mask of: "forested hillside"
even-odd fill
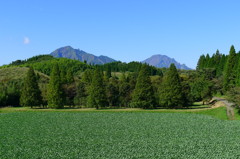
[[[55,58],[49,55],[40,55],[24,60],[18,60],[11,63],[0,68],[0,106],[22,106],[58,108],[71,107],[94,107],[98,109],[103,108],[121,107],[142,108],[146,109],[153,108],[180,108],[187,107],[198,101],[206,103],[211,99],[214,94],[227,95],[234,97],[239,94],[240,76],[240,64],[238,64],[240,53],[237,53],[232,45],[229,55],[222,54],[218,51],[210,57],[209,54],[201,56],[198,62],[196,70],[177,70],[175,65],[171,64],[170,68],[159,68],[138,62],[123,63],[121,62],[115,62],[102,65],[90,65],[86,63],[75,60],[63,58]]]
[[[231,47],[228,55],[222,54],[217,49],[216,53],[211,56],[211,58],[209,54],[205,55],[202,55],[199,60],[197,66],[197,70],[200,71],[204,70],[209,72],[210,73],[212,77],[212,81],[214,81],[216,86],[217,86],[216,90],[221,94],[223,95],[224,94],[228,96],[230,100],[234,101],[235,103],[240,104],[240,61],[240,52],[237,53],[233,45]]]

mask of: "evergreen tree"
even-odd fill
[[[60,74],[61,82],[62,84],[66,84],[67,82],[66,74],[67,76],[66,70],[64,67],[62,70],[61,68]]]
[[[107,67],[106,75],[108,79],[111,77],[112,77],[111,72],[111,68],[109,64]]]
[[[236,81],[235,82],[236,78],[236,68],[237,56],[234,46],[232,45],[230,49],[228,60],[227,60],[224,73],[224,90],[227,91],[232,87],[234,86]]]
[[[184,98],[183,96],[181,83],[179,75],[176,68],[174,64],[171,64],[171,65],[168,72],[166,74],[163,79],[163,82],[159,90],[160,98],[159,97],[160,102],[159,102],[161,106],[168,107],[172,107],[183,106],[184,102]]]
[[[74,101],[75,105],[84,106],[88,105],[87,104],[87,96],[86,83],[85,83],[81,80],[80,80],[77,87],[77,94],[75,98],[74,97]]]
[[[66,82],[69,84],[74,82],[74,78],[72,70],[69,69],[67,72],[66,77]]]
[[[58,64],[55,64],[52,70],[50,77],[49,85],[48,86],[48,106],[54,108],[63,108],[64,106],[64,100],[63,89],[61,81],[59,68]]]
[[[21,91],[20,102],[21,105],[24,106],[31,106],[31,107],[35,106],[39,106],[41,103],[41,92],[38,85],[37,78],[36,74],[35,74],[33,69],[30,66],[30,69],[28,70],[26,78],[24,80],[23,87]]]
[[[209,54],[207,54],[205,60],[204,64],[204,68],[209,68],[210,62],[210,58]]]
[[[106,91],[104,85],[102,70],[101,72],[98,68],[94,71],[94,73],[92,81],[88,98],[88,106],[91,107],[96,107],[98,109],[102,107],[106,107],[107,105]]]
[[[137,81],[132,97],[131,106],[134,107],[138,107],[146,109],[149,108],[153,108],[156,106],[155,101],[154,93],[149,74],[150,74],[148,69],[147,65],[142,65],[138,76]]]
[[[204,67],[205,63],[206,59],[205,61],[205,56],[203,55],[201,55],[198,61],[197,66],[197,70],[205,68]]]
[[[120,79],[119,84],[119,94],[120,106],[128,107],[131,99],[131,92],[132,92],[130,84],[129,84],[125,74],[124,72]]]
[[[237,54],[237,59],[238,63],[237,66],[238,64],[236,71],[236,86],[238,86],[239,88],[240,84],[240,61],[239,63],[240,59],[240,53]]]
[[[221,58],[218,64],[217,65],[216,73],[217,77],[224,75],[223,74],[224,68],[226,64],[226,57],[223,53],[223,55],[221,55]]]
[[[108,80],[110,81],[108,82],[106,87],[106,91],[108,102],[110,106],[118,106],[119,104],[119,86],[118,81],[116,77],[112,77]]]

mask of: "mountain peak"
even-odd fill
[[[169,68],[172,63],[176,65],[175,66],[178,68],[176,69],[183,69],[188,70],[192,69],[188,67],[184,64],[181,64],[178,62],[173,58],[171,58],[166,55],[156,54],[157,55],[153,55],[149,58],[143,61],[142,62],[142,63],[146,63],[153,66],[161,68],[164,67]]]
[[[99,57],[92,54],[91,54],[79,49],[75,49],[70,46],[64,46],[66,47],[62,47],[52,52],[50,55],[54,56],[52,57],[63,58],[61,57],[72,59],[78,60],[83,62],[86,61],[88,62],[86,63],[97,64],[103,64],[108,63],[116,61],[115,60],[106,56],[99,56]]]

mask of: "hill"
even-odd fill
[[[175,65],[177,68],[178,69],[190,70],[192,69],[188,67],[184,64],[181,64],[178,62],[173,58],[171,58],[165,55],[163,55],[157,54],[159,55],[154,55],[147,59],[143,61],[142,62],[142,63],[146,63],[153,66],[160,68],[167,67],[165,68],[169,68],[172,63],[175,64]]]
[[[96,56],[92,54],[86,52],[82,50],[72,48],[71,46],[67,46],[58,49],[54,51],[49,55],[53,55],[51,56],[59,58],[63,57],[65,58],[78,60],[83,62],[85,61],[89,64],[102,64],[109,63],[117,61],[113,59],[106,56]]]

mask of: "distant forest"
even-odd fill
[[[23,106],[34,107],[57,108],[71,107],[94,108],[139,108],[149,109],[160,108],[187,108],[197,101],[201,101],[205,104],[209,102],[214,95],[225,95],[237,104],[240,104],[240,52],[237,53],[232,45],[228,55],[221,54],[218,50],[210,58],[209,54],[200,56],[196,70],[177,70],[174,64],[167,68],[158,68],[137,62],[124,63],[120,62],[115,62],[102,65],[90,65],[85,62],[63,58],[55,58],[49,55],[39,55],[26,60],[18,60],[6,65],[0,67],[0,106]]]

